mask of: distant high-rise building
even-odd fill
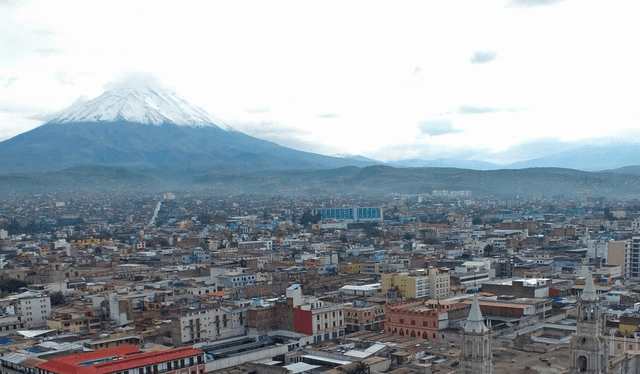
[[[629,256],[627,256],[627,260],[629,260],[629,264],[626,266],[627,272],[627,277],[640,277],[640,236],[634,236],[630,241],[628,248],[629,252]]]
[[[325,208],[319,208],[313,209],[313,214],[321,216],[322,220],[345,220],[357,222],[358,221],[383,221],[383,209],[380,207],[359,207],[355,206],[353,207]]]

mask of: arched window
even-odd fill
[[[577,367],[579,372],[586,372],[588,369],[588,360],[586,356],[579,356],[577,359]]]

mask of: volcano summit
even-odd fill
[[[201,126],[216,126],[226,130],[233,130],[228,126],[215,125],[207,112],[200,108],[192,105],[179,95],[171,91],[163,89],[139,88],[123,88],[105,92],[100,96],[86,103],[82,107],[66,111],[49,123],[100,122],[109,122],[124,121],[134,123],[153,124],[158,125],[167,124],[183,125],[196,127]]]

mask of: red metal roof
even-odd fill
[[[119,347],[72,355],[51,359],[35,367],[56,373],[65,374],[74,374],[89,373],[90,367],[82,366],[78,365],[78,363],[110,357],[124,357],[131,354],[139,353],[140,351],[136,345],[127,345],[125,346]]]
[[[142,367],[168,361],[176,360],[203,354],[201,351],[191,347],[187,347],[163,351],[156,351],[145,353],[141,353],[136,346],[132,345],[126,346],[58,358],[50,360],[37,366],[38,368],[50,371],[59,374],[105,374]],[[82,366],[77,363],[86,362],[116,356],[119,358],[106,362],[87,366]]]

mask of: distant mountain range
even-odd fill
[[[549,167],[566,168],[587,171],[603,171],[631,167],[635,165],[640,165],[640,144],[616,143],[605,145],[586,145],[567,151],[562,151],[549,155],[524,161],[503,165],[477,160],[461,160],[442,158],[432,160],[414,159],[406,159],[390,162],[386,164],[402,167],[449,167],[479,170],[518,169],[533,168],[545,168]]]
[[[568,169],[550,168],[541,168],[483,171],[449,168],[395,168],[387,166],[351,167],[322,170],[275,170],[251,171],[209,170],[194,168],[171,172],[154,168],[130,168],[96,165],[73,167],[59,171],[0,174],[0,193],[31,192],[42,192],[60,190],[89,190],[148,189],[161,191],[183,189],[204,189],[211,193],[224,195],[254,193],[269,194],[318,195],[347,194],[380,194],[395,193],[418,194],[431,193],[435,190],[471,191],[473,196],[534,197],[584,197],[585,189],[591,197],[637,197],[640,190],[640,175],[627,174],[616,172],[587,172]]]
[[[502,168],[500,165],[488,162],[475,160],[459,160],[443,158],[431,160],[417,159],[404,159],[390,162],[387,164],[398,167],[438,167],[457,168],[479,170],[496,170]]]
[[[70,109],[48,123],[0,143],[0,189],[3,193],[78,189],[156,189],[205,188],[216,193],[366,194],[371,193],[430,193],[434,190],[470,190],[474,195],[531,196],[579,196],[587,189],[592,196],[637,196],[640,190],[640,167],[628,166],[639,164],[640,146],[587,148],[558,154],[502,167],[483,161],[463,161],[443,158],[435,160],[402,160],[384,164],[379,161],[356,155],[327,156],[296,150],[250,136],[222,123],[217,123],[203,110],[190,104],[179,95],[163,89],[137,88],[124,88],[107,92],[77,108]],[[602,172],[573,171],[567,168],[591,170],[616,169]],[[545,166],[561,166],[565,168],[550,168]]]
[[[640,144],[621,144],[587,146],[576,149],[516,163],[503,167],[515,169],[537,167],[552,167],[569,168],[587,171],[598,171],[616,169],[636,165],[640,165]]]

